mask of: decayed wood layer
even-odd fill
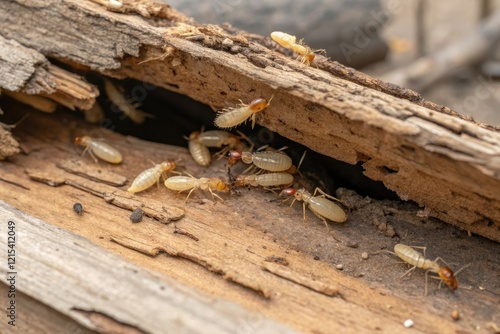
[[[16,288],[23,294],[52,307],[57,313],[50,313],[51,318],[66,317],[89,329],[105,333],[165,333],[166,330],[178,333],[234,333],[245,326],[252,327],[259,326],[260,332],[275,333],[290,333],[291,329],[259,316],[227,301],[204,296],[171,279],[154,274],[126,261],[79,236],[56,227],[13,208],[0,200],[0,220],[5,228],[8,221],[14,222],[18,242],[15,247],[16,253]],[[32,325],[23,321],[24,311],[24,304],[17,304],[19,327],[30,329]],[[7,284],[7,267],[1,266],[1,283]],[[0,244],[3,249],[7,249],[7,240],[2,236]],[[5,334],[7,327],[6,321],[2,321],[0,326]],[[62,327],[56,332],[68,332],[69,328]],[[30,312],[29,317],[35,316]]]
[[[73,110],[77,108],[86,110],[92,107],[99,92],[95,86],[87,82],[81,77],[51,64],[40,52],[23,46],[14,40],[7,39],[0,36],[0,88],[4,89],[3,93],[45,112],[54,112],[56,105],[52,102],[34,95],[40,95],[57,102],[68,108]]]
[[[495,240],[500,240],[500,134],[482,128],[447,109],[424,103],[418,94],[365,76],[345,68],[343,77],[390,94],[386,94],[331,75],[342,71],[336,65],[318,56],[319,69],[305,66],[266,48],[262,37],[234,33],[233,29],[189,24],[189,20],[165,6],[152,25],[140,17],[107,12],[93,2],[59,1],[34,9],[11,0],[0,12],[5,35],[43,53],[88,66],[111,75],[132,77],[176,91],[218,108],[232,101],[274,96],[272,105],[259,118],[259,123],[320,153],[351,163],[362,163],[369,177],[381,181],[404,199],[411,199],[426,207],[430,215]],[[35,28],[27,32],[25,27],[15,23],[28,18],[53,34],[47,35]]]
[[[31,148],[28,155],[18,155],[0,164],[0,173],[9,183],[0,182],[0,199],[53,225],[73,232],[144,268],[156,271],[189,285],[192,289],[232,301],[260,314],[257,319],[271,318],[303,332],[322,332],[363,333],[378,330],[389,333],[404,331],[403,322],[409,318],[415,321],[415,333],[455,333],[460,330],[473,331],[476,326],[486,327],[500,322],[496,308],[500,286],[495,278],[500,265],[496,258],[500,245],[477,236],[467,237],[466,233],[434,219],[416,217],[418,207],[396,201],[377,201],[344,191],[336,195],[352,207],[345,223],[329,226],[341,243],[331,237],[322,223],[307,209],[307,221],[303,222],[302,206],[296,203],[291,209],[279,204],[275,194],[258,189],[242,189],[239,195],[220,194],[226,201],[214,201],[208,192],[196,190],[185,204],[186,193],[178,194],[161,185],[135,195],[122,196],[132,180],[143,170],[151,167],[150,161],[181,160],[179,170],[200,177],[225,176],[224,161],[216,161],[207,168],[198,166],[189,156],[187,149],[137,140],[90,126],[72,115],[66,115],[67,124],[60,122],[55,115],[36,113],[16,129],[16,133],[25,145]],[[443,256],[455,269],[464,264],[473,264],[459,276],[460,286],[455,293],[437,286],[437,282],[429,282],[430,295],[424,299],[424,271],[418,270],[404,278],[399,277],[409,268],[391,254],[375,254],[381,249],[391,249],[396,242],[428,246],[427,255],[432,258]],[[112,165],[101,162],[97,164],[87,155],[79,159],[82,149],[72,144],[72,136],[92,133],[104,135],[108,143],[123,152],[123,164]],[[167,224],[149,211],[158,202],[170,212],[175,207],[186,213]],[[147,214],[139,224],[130,222],[130,210],[141,206]],[[26,248],[35,245],[45,255],[45,247],[20,237]],[[459,310],[462,319],[455,323],[448,315],[455,309]],[[258,324],[241,325],[250,332],[261,332]],[[72,211],[75,202],[83,204],[83,212],[81,216]],[[56,246],[59,256],[74,253],[61,246]],[[51,305],[51,296],[46,294],[40,302]],[[368,261],[361,258],[362,251],[371,252]],[[69,282],[53,284],[62,290]],[[123,298],[114,298],[109,304],[121,303]],[[67,265],[68,271],[74,272],[76,264]],[[335,264],[343,264],[343,271],[336,269]],[[99,261],[99,257],[91,253],[92,261]],[[101,264],[96,264],[96,272],[102,271]],[[126,185],[119,187],[123,179],[129,180]],[[78,251],[83,243],[78,242],[74,247]],[[149,301],[142,299],[135,308]]]

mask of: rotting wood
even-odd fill
[[[16,243],[16,269],[19,273],[16,288],[20,292],[51,307],[59,317],[64,315],[86,328],[104,333],[165,333],[165,329],[180,333],[197,333],[201,332],[226,333],[235,333],[242,325],[259,326],[260,332],[277,333],[290,333],[291,329],[250,312],[235,304],[219,299],[204,296],[167,277],[149,272],[110,253],[81,237],[26,214],[0,201],[0,218],[2,222],[13,221],[20,242]],[[7,284],[7,267],[0,268],[2,284]],[[0,238],[0,246],[7,250],[7,238]],[[0,327],[6,330],[7,322],[2,320]],[[21,328],[30,325],[22,322]],[[60,328],[57,333],[69,330]],[[16,304],[20,313],[22,305]],[[41,277],[50,278],[50,283]],[[48,283],[57,288],[48,288]],[[53,312],[50,317],[55,318]]]
[[[132,211],[137,208],[141,208],[147,216],[151,217],[165,224],[169,223],[173,220],[181,219],[185,213],[183,209],[156,201],[152,200],[145,203],[139,197],[118,189],[99,183],[93,181],[85,180],[79,177],[74,177],[61,172],[54,168],[49,167],[45,170],[26,169],[26,173],[34,180],[56,187],[64,185],[69,185],[75,188],[83,190],[102,198],[107,202],[119,207]],[[87,178],[91,180],[95,180],[95,173],[86,174],[84,170],[80,170],[78,175]],[[117,177],[110,172],[103,173]],[[105,183],[109,183],[109,180],[104,180]],[[125,178],[118,175],[120,179]],[[103,181],[102,179],[97,181]]]
[[[73,110],[77,108],[84,110],[90,109],[94,104],[99,92],[95,86],[88,83],[81,77],[51,64],[40,52],[23,46],[17,42],[0,36],[0,86],[4,91],[4,93],[21,102],[32,106],[42,111],[51,112],[55,111],[55,103],[46,101],[42,96]]]
[[[330,284],[312,279],[314,278],[307,277],[308,275],[304,273],[299,273],[291,269],[291,268],[276,264],[275,263],[263,262],[262,264],[262,268],[277,276],[281,277],[285,279],[301,285],[319,293],[329,296],[341,296],[338,289]]]
[[[82,179],[56,168],[56,164],[63,159],[78,157],[79,152],[69,140],[74,129],[89,134],[99,130],[68,114],[64,124],[52,115],[37,113],[18,126],[18,134],[26,145],[37,146],[27,155],[17,155],[11,162],[0,164],[1,173],[17,183],[29,185],[30,191],[4,183],[0,187],[0,198],[26,212],[30,212],[55,226],[72,231],[111,251],[145,268],[151,269],[190,285],[191,290],[199,290],[237,303],[258,313],[260,318],[272,318],[301,331],[358,333],[375,331],[396,332],[403,330],[403,320],[413,318],[417,331],[431,333],[455,333],[460,330],[473,331],[479,323],[483,329],[487,322],[500,323],[495,307],[498,302],[498,285],[493,278],[498,270],[497,244],[476,236],[468,238],[466,234],[433,219],[416,217],[417,207],[411,203],[401,204],[397,201],[378,201],[351,194],[348,198],[336,194],[353,208],[346,223],[330,227],[343,239],[350,239],[358,248],[335,242],[327,233],[324,224],[308,211],[307,221],[303,222],[301,206],[288,209],[273,202],[275,195],[256,188],[236,196],[225,196],[225,203],[206,201],[211,195],[201,192],[194,194],[188,203],[184,203],[185,195],[154,187],[134,197],[145,203],[153,201],[183,206],[186,216],[174,224],[165,225],[147,217],[135,225],[129,219],[130,212],[110,204],[88,193],[89,188],[115,188]],[[431,295],[423,300],[424,274],[419,272],[400,279],[408,267],[387,256],[372,256],[367,260],[360,260],[360,252],[391,248],[396,241],[382,235],[368,222],[379,214],[395,225],[403,239],[418,245],[433,245],[428,251],[428,257],[442,256],[455,267],[473,261],[472,266],[460,274],[460,287],[455,293],[430,285]],[[137,140],[106,132],[103,136],[123,153],[124,161],[121,165],[99,164],[95,167],[132,178],[151,165],[146,159],[157,161],[182,159],[187,172],[197,176],[224,176],[224,161],[216,161],[208,168],[202,168],[190,159],[187,149]],[[332,298],[262,270],[262,261],[285,258],[295,273],[335,286],[343,298]],[[69,186],[52,187],[30,180],[25,169],[48,171],[52,177],[62,174],[62,179],[73,178],[93,184],[82,190]],[[448,315],[459,304],[462,319],[455,323]],[[198,242],[175,232],[175,225],[198,237]],[[83,203],[85,215],[77,216],[72,209],[75,202]],[[268,300],[249,286],[270,292]],[[125,241],[127,248],[110,241],[112,237]],[[339,263],[344,265],[342,273],[334,268]],[[254,277],[264,278],[259,284],[250,280]],[[259,326],[246,329],[259,333]],[[47,205],[47,198],[52,198],[54,205]],[[83,160],[93,163],[87,155]],[[391,207],[393,212],[384,214]],[[114,298],[116,304],[122,298]]]
[[[4,160],[6,158],[14,155],[20,153],[19,143],[13,138],[12,133],[8,130],[10,130],[10,126],[0,123],[0,160]]]
[[[73,174],[82,176],[91,180],[104,183],[113,186],[122,186],[126,184],[127,180],[124,176],[104,170],[98,168],[96,169],[97,164],[89,164],[85,163],[80,160],[73,159],[69,160],[63,160],[57,163],[56,166],[68,172]]]
[[[488,130],[447,108],[425,102],[417,93],[364,75],[318,56],[318,70],[287,58],[263,46],[269,38],[257,38],[231,28],[200,26],[165,5],[154,26],[138,16],[117,14],[88,1],[60,0],[44,8],[23,6],[13,0],[0,10],[0,19],[6,37],[15,39],[24,45],[59,59],[80,64],[113,76],[136,78],[186,95],[219,109],[228,102],[260,96],[275,95],[272,106],[260,115],[258,123],[317,152],[352,164],[361,163],[370,178],[381,181],[405,200],[413,200],[430,210],[430,215],[467,230],[500,241],[500,133]],[[37,26],[55,33],[47,35],[37,28],[28,30],[17,22],[29,19]],[[64,21],[72,24],[59,26]],[[61,39],[67,42],[62,48]]]

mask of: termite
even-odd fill
[[[211,193],[212,197],[216,197],[222,201],[224,200],[219,196],[212,191],[227,192],[231,191],[229,185],[218,177],[208,178],[204,177],[200,178],[196,178],[191,175],[188,176],[176,176],[170,177],[164,182],[165,186],[169,189],[174,190],[181,192],[191,189],[187,196],[185,201],[187,201],[193,191],[198,188],[203,190],[207,190]]]
[[[218,115],[215,119],[215,125],[220,128],[231,128],[240,124],[244,122],[251,117],[252,121],[252,128],[254,128],[256,120],[256,113],[261,111],[268,107],[273,97],[273,95],[269,100],[269,101],[263,98],[258,98],[253,100],[249,105],[242,103],[237,107],[224,109],[218,113]]]
[[[85,147],[83,154],[88,151],[92,158],[97,162],[96,156],[105,161],[110,163],[117,164],[122,163],[122,156],[120,152],[116,149],[108,144],[100,140],[87,136],[80,137],[75,137],[75,144],[80,145]]]
[[[394,247],[394,251],[397,256],[405,262],[413,266],[413,267],[403,274],[401,278],[416,268],[420,268],[426,270],[425,277],[425,297],[428,293],[427,283],[428,281],[428,273],[431,272],[437,273],[439,277],[430,277],[440,279],[439,288],[443,282],[453,291],[458,288],[458,282],[455,276],[457,274],[469,265],[463,267],[455,273],[447,266],[440,265],[437,261],[441,261],[446,264],[442,258],[438,257],[433,261],[429,259],[425,258],[425,256],[416,250],[413,247],[402,244],[396,244]],[[421,247],[425,251],[425,247]]]
[[[144,111],[137,109],[138,104],[131,104],[122,94],[117,86],[110,80],[104,78],[104,87],[107,94],[112,103],[117,106],[120,111],[121,111],[134,122],[140,124],[145,121],[145,117],[155,117],[152,115],[144,112]]]
[[[160,164],[157,164],[153,167],[145,170],[138,175],[135,179],[130,187],[127,191],[133,193],[140,192],[147,189],[156,183],[158,184],[160,177],[173,170],[176,166],[175,162],[164,161]]]
[[[290,206],[292,206],[296,200],[303,201],[303,212],[304,222],[306,219],[306,205],[309,205],[310,210],[325,223],[325,225],[332,236],[336,239],[331,232],[326,219],[339,223],[345,222],[347,218],[345,211],[339,206],[330,200],[341,201],[336,198],[327,194],[319,188],[316,188],[313,194],[312,194],[303,188],[297,190],[293,188],[286,188],[281,192],[280,196],[284,194],[295,197]],[[318,191],[321,195],[317,196]]]
[[[207,147],[213,147],[220,148],[223,146],[228,146],[217,153],[222,156],[230,149],[233,149],[239,147],[245,147],[240,138],[247,138],[243,135],[240,137],[226,131],[216,130],[202,132],[196,131],[191,133],[188,139],[188,145],[190,153],[194,160],[201,166],[208,166],[211,161],[211,154]]]
[[[235,185],[238,186],[247,186],[245,185],[268,187],[285,186],[289,186],[293,183],[294,179],[292,175],[288,173],[278,172],[277,173],[244,175],[239,175],[236,179]]]
[[[285,154],[281,152],[274,152],[270,151],[256,152],[253,153],[248,151],[230,150],[229,155],[228,166],[233,166],[238,160],[242,160],[244,163],[249,164],[253,163],[257,167],[269,171],[276,172],[287,171],[292,165],[292,161],[290,157]]]
[[[283,47],[289,49],[298,54],[300,58],[302,63],[309,65],[313,63],[315,56],[315,52],[321,52],[325,50],[314,50],[308,46],[304,44],[302,38],[297,44],[296,37],[279,31],[271,32],[271,38],[277,43]]]

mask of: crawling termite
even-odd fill
[[[152,115],[144,112],[144,111],[137,109],[138,105],[129,103],[117,86],[112,81],[108,79],[104,79],[104,87],[107,94],[112,103],[117,106],[120,111],[122,112],[134,122],[138,124],[142,124],[145,120],[146,117],[155,117]]]
[[[252,186],[260,186],[268,188],[271,187],[285,186],[289,186],[293,184],[294,179],[292,175],[288,173],[282,172],[278,172],[276,173],[261,174],[241,175],[237,176],[235,183],[235,185],[240,187],[249,185]]]
[[[270,105],[270,103],[273,97],[270,97],[269,101],[263,98],[254,99],[249,105],[241,103],[238,107],[224,109],[218,113],[218,115],[215,119],[215,125],[220,128],[231,128],[240,124],[244,122],[251,117],[252,121],[252,128],[254,128],[256,120],[256,113],[260,112]]]
[[[211,155],[208,147],[221,148],[226,145],[218,154],[222,156],[230,149],[245,147],[240,138],[246,138],[244,135],[238,136],[226,131],[216,130],[202,132],[196,131],[191,133],[188,139],[188,145],[190,153],[194,160],[201,166],[208,166],[211,161]]]
[[[127,191],[133,193],[141,192],[147,189],[156,183],[158,184],[160,177],[171,171],[176,168],[176,162],[165,161],[160,164],[157,164],[153,167],[145,170],[138,175],[135,179],[130,187]]]
[[[326,219],[339,223],[345,222],[347,220],[347,216],[344,210],[339,206],[330,200],[340,201],[338,199],[325,193],[324,191],[317,187],[312,195],[304,188],[297,190],[293,188],[286,188],[281,192],[280,196],[284,194],[290,196],[294,196],[294,199],[290,205],[291,207],[296,200],[303,201],[303,212],[304,222],[306,219],[306,205],[309,205],[310,210],[325,223],[325,225],[332,236],[336,239],[331,232]],[[321,195],[317,196],[318,191]]]
[[[176,176],[170,177],[164,182],[165,186],[169,189],[174,190],[181,192],[188,190],[190,190],[187,196],[185,201],[187,201],[191,194],[195,189],[207,190],[211,193],[212,197],[216,197],[222,201],[224,200],[219,196],[212,191],[226,192],[230,192],[230,186],[225,182],[218,177],[208,178],[204,177],[200,178],[196,178],[191,175],[187,176]]]
[[[253,153],[248,151],[230,150],[229,155],[228,166],[233,166],[237,161],[241,160],[247,164],[253,164],[257,167],[261,169],[269,171],[276,172],[286,171],[290,169],[292,165],[292,161],[289,156],[282,152],[265,151],[261,152],[255,152]]]
[[[308,46],[304,44],[302,38],[297,44],[296,37],[283,32],[276,31],[271,33],[271,38],[277,43],[283,47],[289,49],[298,54],[300,59],[301,63],[308,65],[313,64],[315,56],[315,52],[324,52],[324,50],[314,50]]]
[[[438,257],[433,261],[427,258],[413,247],[402,244],[396,244],[394,247],[394,253],[405,262],[413,266],[413,267],[403,274],[401,278],[416,268],[420,268],[426,270],[425,275],[425,297],[428,293],[428,273],[433,272],[438,274],[438,277],[430,277],[440,279],[439,288],[443,282],[453,291],[458,288],[458,282],[455,276],[469,265],[464,266],[455,273],[447,266],[440,265],[437,261],[440,261],[446,264],[442,258]],[[425,253],[425,247],[418,247],[424,249]]]
[[[96,139],[89,136],[84,136],[80,137],[75,137],[75,144],[80,145],[85,147],[82,155],[88,152],[97,163],[96,156],[101,159],[109,163],[118,164],[122,162],[122,156],[120,152],[116,149],[110,145],[106,143],[101,140]]]

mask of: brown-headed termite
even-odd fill
[[[288,173],[282,172],[277,172],[275,173],[261,174],[241,175],[237,176],[235,183],[236,186],[244,186],[248,185],[253,186],[272,187],[283,186],[289,186],[293,184],[294,179],[292,175]]]
[[[83,154],[88,151],[92,158],[97,162],[96,156],[105,161],[110,163],[117,164],[122,163],[122,156],[120,152],[116,149],[110,145],[100,140],[93,138],[89,136],[84,136],[80,137],[75,137],[75,144],[80,145],[85,147]]]
[[[191,133],[188,139],[188,145],[190,153],[194,160],[201,166],[208,166],[211,161],[211,155],[208,147],[220,148],[224,146],[228,146],[216,154],[222,156],[230,149],[246,147],[245,146],[240,139],[244,138],[248,141],[250,140],[243,135],[238,136],[226,131],[216,130],[202,132],[196,131]]]
[[[224,109],[218,113],[218,115],[215,119],[215,125],[220,128],[231,128],[240,124],[244,122],[251,117],[252,121],[252,128],[254,128],[256,120],[256,113],[261,111],[268,107],[273,97],[270,97],[269,101],[263,98],[254,99],[249,105],[241,103],[238,107],[228,108]]]
[[[405,262],[413,266],[400,277],[402,277],[408,274],[408,273],[416,268],[420,268],[426,270],[425,275],[425,297],[428,293],[428,273],[433,272],[438,274],[438,277],[430,277],[440,279],[439,288],[443,282],[453,291],[458,288],[458,282],[455,276],[469,265],[464,266],[455,273],[447,266],[440,265],[437,261],[440,261],[446,264],[443,259],[439,257],[432,261],[413,248],[423,248],[425,254],[425,247],[413,247],[402,244],[396,244],[394,247],[394,253]]]
[[[280,196],[283,194],[290,196],[294,196],[294,200],[291,202],[291,207],[296,200],[303,201],[303,216],[305,222],[306,216],[306,205],[309,205],[310,210],[325,223],[325,225],[332,236],[336,239],[331,232],[326,219],[339,223],[345,222],[347,218],[345,211],[339,206],[330,200],[329,199],[341,202],[336,198],[327,194],[319,188],[316,188],[313,194],[312,194],[303,188],[297,190],[293,188],[286,188],[281,192]],[[317,196],[318,191],[321,195]]]
[[[208,178],[205,177],[199,178],[190,175],[188,176],[176,176],[170,177],[164,182],[165,186],[169,189],[174,190],[181,192],[188,190],[190,190],[187,196],[185,201],[187,201],[193,191],[198,188],[202,190],[207,190],[211,193],[212,197],[216,197],[222,201],[224,200],[219,196],[212,191],[227,192],[231,191],[229,185],[218,177]]]
[[[261,152],[255,152],[253,153],[248,151],[230,150],[229,155],[228,166],[233,166],[238,160],[242,160],[244,163],[249,164],[253,163],[257,167],[269,171],[275,172],[286,171],[290,169],[292,165],[292,161],[289,156],[282,152],[265,151]]]
[[[133,193],[140,192],[147,189],[156,183],[158,184],[160,177],[171,171],[176,168],[176,162],[165,161],[160,164],[157,164],[153,167],[145,170],[138,175],[135,179],[130,187],[127,191]]]
[[[314,50],[308,46],[304,44],[302,38],[297,44],[296,37],[283,32],[276,31],[271,33],[271,38],[277,43],[283,47],[291,50],[299,55],[301,62],[307,65],[313,64],[315,56],[315,52],[324,52],[324,50]]]

